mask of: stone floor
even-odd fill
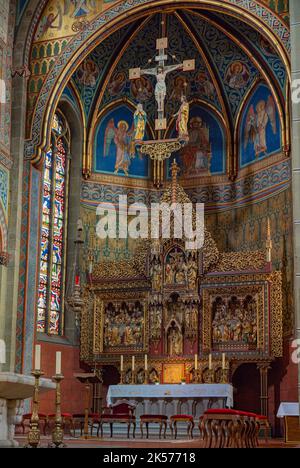
[[[107,449],[114,448],[134,448],[157,449],[197,449],[202,448],[202,440],[198,438],[192,440],[184,439],[174,440],[172,439],[160,440],[154,437],[148,440],[142,440],[139,438],[129,440],[118,436],[112,439],[108,438],[99,439],[95,437],[85,440],[80,438],[76,439],[66,436],[64,442],[68,448],[103,448]],[[267,443],[263,440],[260,441],[260,448],[300,448],[300,445],[292,444],[285,444],[283,440],[279,439],[272,439]],[[41,437],[41,447],[47,447],[51,441],[51,437]],[[27,444],[27,436],[17,436],[17,439],[21,447]]]

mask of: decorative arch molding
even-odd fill
[[[5,214],[2,207],[1,202],[0,204],[0,247],[0,251],[5,252],[7,251],[8,231],[6,219]]]
[[[52,117],[65,85],[72,74],[84,57],[109,34],[115,29],[136,19],[137,15],[143,16],[148,15],[151,9],[170,9],[170,5],[175,3],[168,0],[163,0],[159,2],[152,0],[133,0],[129,2],[123,1],[114,5],[96,18],[86,29],[78,33],[70,42],[57,59],[55,65],[47,77],[39,96],[34,114],[31,138],[25,145],[25,158],[30,159],[37,164],[48,145],[49,135],[48,123]],[[258,29],[271,41],[285,64],[290,78],[289,60],[290,42],[290,33],[288,28],[281,18],[266,6],[255,0],[224,0],[221,6],[218,0],[205,0],[200,4],[195,0],[188,0],[176,3],[176,9],[191,7],[199,9],[208,9],[226,13],[248,22],[253,28]],[[35,28],[41,13],[46,4],[46,0],[42,0],[37,9],[28,35],[28,39],[25,45],[24,56],[25,63],[29,61],[29,52]],[[128,17],[130,11],[130,20]]]

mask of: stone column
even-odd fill
[[[294,254],[294,296],[295,308],[296,330],[296,338],[300,339],[300,201],[300,114],[300,103],[292,102],[292,179],[293,201]],[[299,0],[290,0],[290,20],[291,28],[292,50],[292,80],[300,80],[300,15]],[[298,399],[300,408],[300,363],[298,363]]]

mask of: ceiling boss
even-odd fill
[[[143,141],[145,132],[141,131],[141,126],[145,125],[147,118],[146,114],[139,104],[135,116],[135,144],[140,147],[141,154],[145,154],[155,161],[154,174],[154,182],[160,187],[162,179],[162,172],[161,168],[163,161],[170,158],[173,153],[180,150],[188,141],[189,102],[184,94],[181,99],[181,105],[178,113],[172,117],[177,119],[176,126],[177,134],[177,138],[171,139],[162,139],[162,131],[167,130],[167,119],[165,113],[165,102],[167,94],[166,76],[173,71],[180,70],[186,72],[195,70],[195,60],[186,60],[181,63],[170,65],[166,65],[168,58],[167,47],[168,49],[168,38],[162,38],[157,40],[156,48],[159,54],[154,58],[158,66],[146,69],[136,68],[129,70],[129,76],[130,80],[135,80],[140,79],[142,75],[151,75],[156,77],[155,96],[157,104],[157,117],[155,121],[155,129],[157,132],[157,140]],[[172,55],[173,60],[176,59],[176,55]],[[151,58],[148,63],[152,62]]]

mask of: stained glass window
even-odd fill
[[[64,276],[65,274],[64,267],[65,240],[67,216],[67,188],[69,140],[70,133],[64,118],[59,112],[54,117],[52,132],[51,146],[45,157],[43,185],[43,197],[41,243],[40,274],[39,281],[37,327],[37,332],[47,333],[51,335],[63,335],[63,318]]]

